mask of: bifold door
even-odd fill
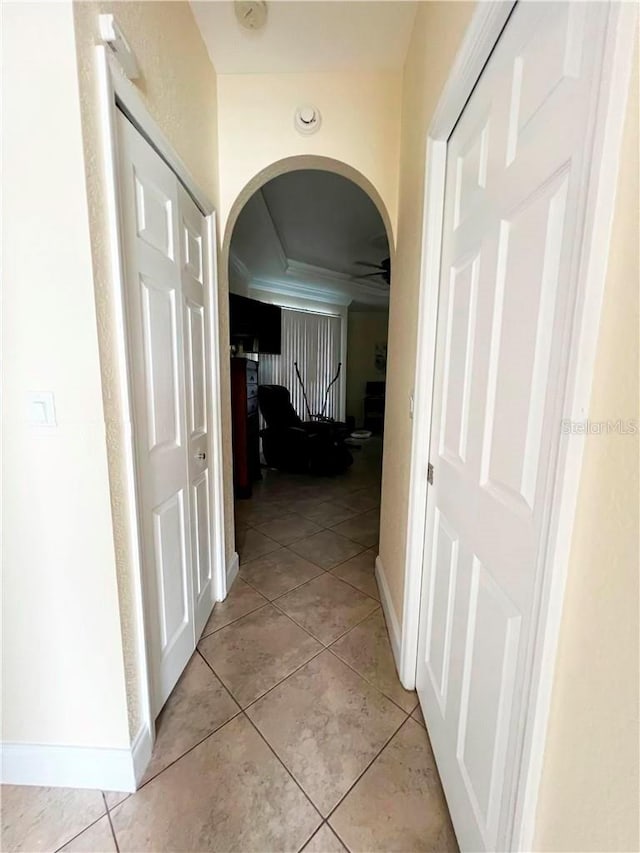
[[[125,262],[125,285],[130,379],[132,384],[139,516],[142,538],[145,608],[151,670],[153,713],[159,712],[195,649],[196,641],[213,607],[209,454],[207,326],[205,288],[208,273],[204,218],[171,169],[121,112],[117,110],[121,228]]]
[[[577,281],[576,262],[584,217],[584,193],[604,36],[603,3],[518,3],[448,143],[434,399],[430,456],[435,480],[429,488],[418,658],[417,687],[460,846],[464,851],[501,850],[508,842],[528,686],[525,679],[531,648],[552,495],[552,478],[560,434],[562,396],[567,373],[569,333]]]

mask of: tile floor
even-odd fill
[[[226,601],[216,606],[196,651],[159,718],[154,756],[137,794],[5,786],[2,790],[2,851],[238,851],[328,853],[335,851],[458,851],[416,694],[405,690],[397,678],[373,569],[377,550],[380,478],[380,444],[374,440],[357,453],[353,468],[343,477],[324,480],[267,472],[250,501],[239,502],[236,512],[240,573]]]

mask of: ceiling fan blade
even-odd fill
[[[382,265],[371,262],[361,261],[355,261],[353,265],[363,266],[375,269],[385,269]]]

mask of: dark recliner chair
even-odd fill
[[[330,476],[344,472],[353,462],[353,457],[343,443],[348,434],[344,424],[332,422],[312,421],[302,422],[291,403],[289,389],[279,385],[260,385],[258,389],[258,400],[261,413],[268,426],[261,431],[263,453],[268,466],[288,472]]]

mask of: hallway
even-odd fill
[[[397,678],[374,576],[379,506],[381,444],[375,439],[354,454],[355,464],[344,477],[324,480],[266,471],[251,500],[237,506],[237,543],[241,556],[241,570],[226,601],[216,606],[195,653],[158,721],[155,751],[141,789],[134,795],[12,786],[2,788],[4,850],[133,851],[185,850],[238,851],[456,851],[456,843],[415,693],[404,690]]]

